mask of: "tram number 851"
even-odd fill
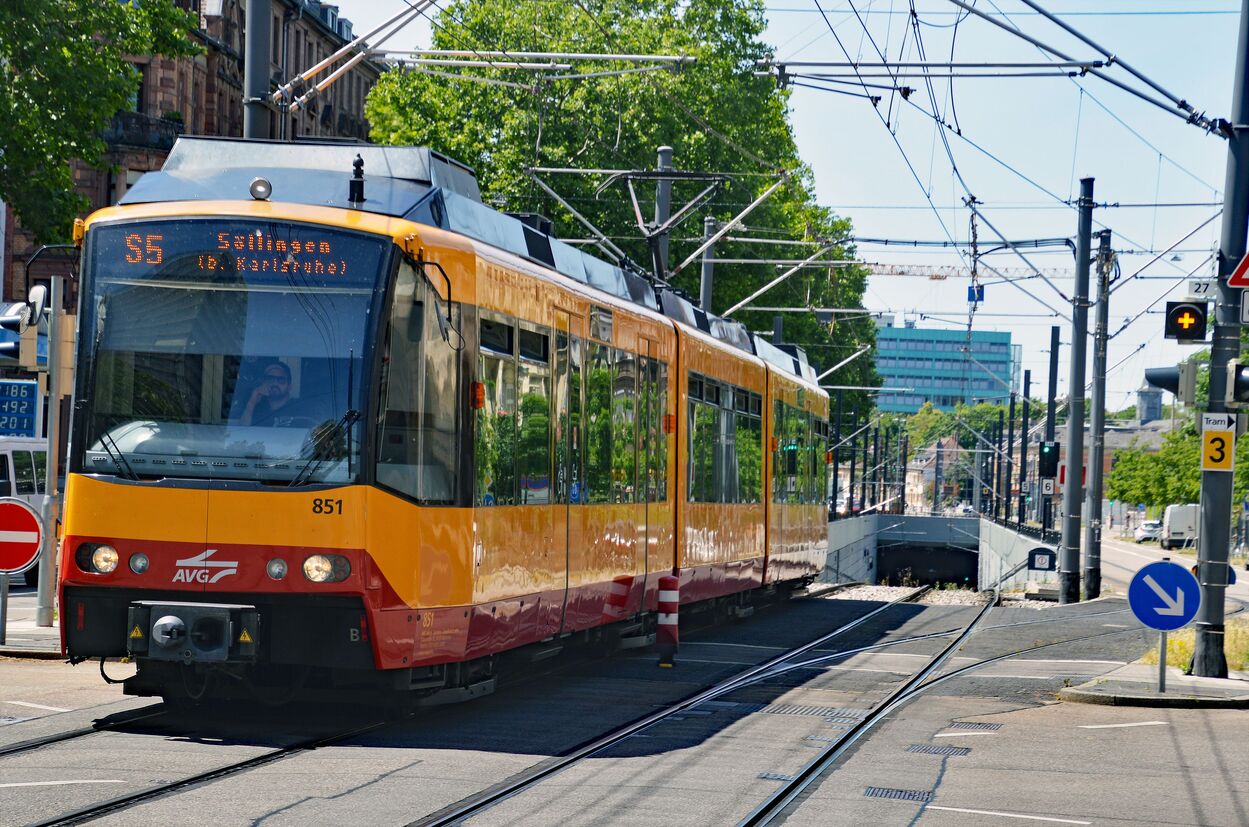
[[[312,502],[312,513],[326,515],[341,515],[343,512],[343,500],[330,498],[314,498]]]

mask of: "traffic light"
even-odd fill
[[[1239,359],[1232,359],[1227,365],[1225,393],[1225,404],[1230,408],[1240,408],[1249,407],[1249,365]]]
[[[1152,386],[1169,391],[1174,394],[1180,403],[1186,405],[1194,405],[1196,385],[1197,367],[1196,362],[1185,362],[1174,367],[1145,369],[1145,381]]]
[[[1203,341],[1206,337],[1208,310],[1208,304],[1204,302],[1184,301],[1186,302],[1167,302],[1164,327],[1164,337],[1186,342]]]
[[[1039,475],[1043,478],[1055,478],[1058,472],[1059,456],[1058,446],[1056,442],[1041,442],[1039,452]]]

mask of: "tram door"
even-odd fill
[[[555,337],[555,377],[554,388],[556,419],[555,428],[555,499],[556,509],[555,539],[557,550],[563,545],[565,594],[561,627],[563,631],[568,610],[568,592],[573,543],[578,542],[581,522],[573,510],[586,501],[582,422],[583,400],[582,366],[585,345],[582,337],[583,317],[557,309]]]

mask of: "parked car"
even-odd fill
[[[1185,548],[1195,546],[1199,532],[1200,504],[1173,504],[1165,508],[1159,540],[1162,549]]]
[[[1162,520],[1147,520],[1135,528],[1134,532],[1135,542],[1140,543],[1147,541],[1156,541],[1160,539],[1162,524]]]

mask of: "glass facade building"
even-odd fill
[[[924,329],[911,326],[895,327],[887,318],[877,331],[876,369],[883,380],[882,387],[908,390],[883,391],[878,397],[878,409],[883,412],[914,413],[928,400],[940,410],[952,410],[957,404],[996,403],[1008,401],[1010,390],[1019,391],[1020,346],[1012,346],[1010,332],[971,331],[969,351],[968,331],[952,329]]]

